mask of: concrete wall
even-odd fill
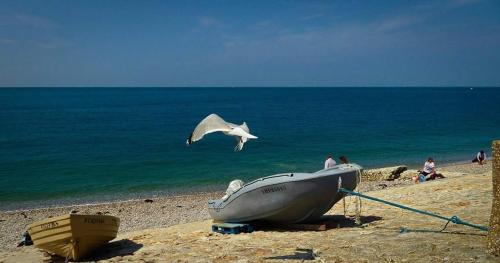
[[[500,256],[500,139],[492,142],[492,172],[493,194],[493,199],[491,212],[490,219],[490,229],[488,237],[488,252],[496,256]]]

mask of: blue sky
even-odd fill
[[[21,1],[1,0],[0,5],[0,86],[159,86],[163,87],[252,86],[500,86],[500,0],[394,1],[159,1]]]

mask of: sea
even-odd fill
[[[500,139],[500,89],[471,87],[441,88],[424,87],[360,88],[343,87],[339,88],[6,88],[0,89],[0,210],[12,210],[61,205],[98,202],[222,190],[235,178],[247,181],[278,173],[291,172],[312,172],[322,169],[326,156],[330,154],[337,158],[342,155],[366,168],[370,168],[404,164],[410,167],[420,167],[428,157],[434,157],[437,166],[457,162],[469,162],[481,148],[491,157],[491,140]],[[186,140],[197,124],[210,113],[216,113],[229,122],[239,124],[246,122],[251,131],[258,139],[248,141],[241,152],[233,151],[237,140],[221,133],[212,133],[190,146],[186,146]]]

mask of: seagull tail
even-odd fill
[[[247,134],[250,135],[246,138],[251,139],[258,139],[258,137],[251,134]]]

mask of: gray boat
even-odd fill
[[[225,199],[211,200],[208,203],[209,212],[214,221],[221,222],[230,222],[234,223],[256,221],[265,221],[290,223],[309,222],[317,220],[325,213],[330,210],[333,205],[344,197],[343,193],[338,193],[339,177],[342,187],[351,190],[355,189],[360,179],[362,167],[356,164],[341,164],[328,169],[321,170],[313,173],[291,173],[279,174],[260,178],[246,184]]]

